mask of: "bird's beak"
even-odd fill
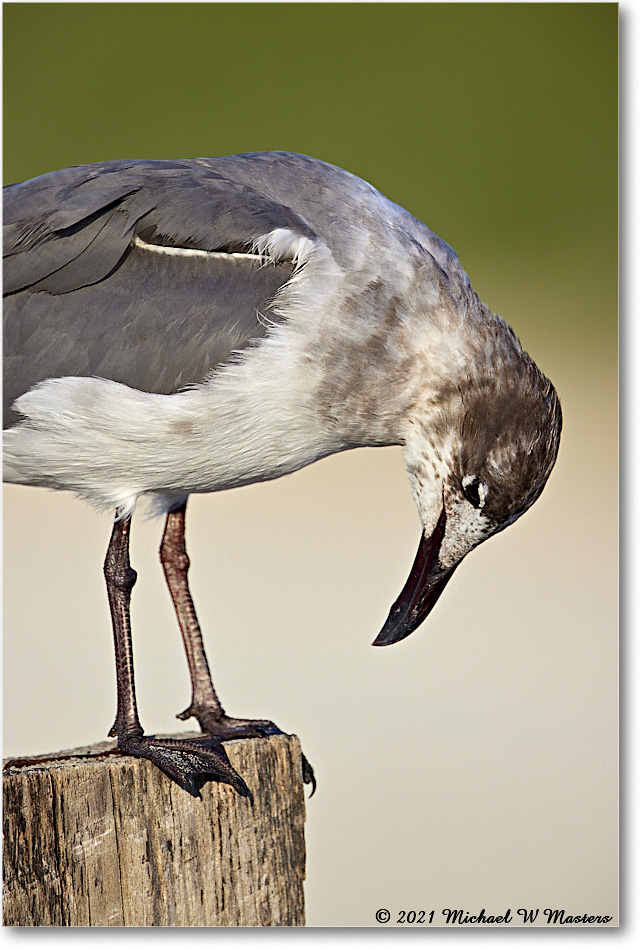
[[[377,646],[390,645],[407,637],[422,623],[432,609],[453,573],[456,566],[444,570],[439,563],[438,557],[446,526],[446,513],[443,507],[438,522],[431,536],[427,539],[423,533],[411,572],[401,593],[392,607],[383,628],[373,643]]]

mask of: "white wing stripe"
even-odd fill
[[[222,251],[209,251],[198,249],[161,245],[147,243],[137,236],[134,236],[133,245],[147,251],[159,254],[174,256],[211,258],[220,258],[251,259],[261,262],[265,260],[264,255],[255,253],[235,252],[230,253]]]

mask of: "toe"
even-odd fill
[[[200,797],[200,789],[208,781],[213,780],[231,785],[243,797],[248,797],[252,803],[251,792],[242,778],[233,768],[220,741],[214,737],[194,739],[159,739],[153,736],[119,738],[118,748],[124,753],[148,759],[170,778],[195,797]]]
[[[310,799],[314,794],[317,788],[317,784],[313,768],[303,753],[301,753],[303,781],[305,785],[309,784],[313,787],[310,793]]]
[[[239,719],[215,713],[209,710],[200,710],[192,714],[198,719],[202,730],[209,735],[222,739],[261,738],[272,735],[283,734],[281,730],[274,722],[267,720]]]

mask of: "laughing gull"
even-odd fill
[[[423,622],[465,554],[516,520],[540,495],[558,454],[562,412],[554,388],[522,348],[514,332],[478,299],[453,250],[413,216],[348,171],[302,155],[274,152],[178,161],[113,161],[56,171],[4,189],[5,255],[5,481],[73,492],[116,515],[104,565],[114,636],[117,674],[117,714],[111,731],[121,752],[147,758],[194,795],[209,778],[226,782],[247,797],[249,788],[231,766],[220,740],[280,732],[271,721],[229,718],[215,693],[188,584],[184,534],[187,497],[280,477],[331,454],[355,447],[401,445],[423,530],[410,576],[374,643],[379,646],[403,640]],[[191,704],[178,718],[196,717],[205,737],[181,740],[145,736],[136,707],[129,610],[135,575],[128,556],[132,512],[141,497],[166,517],[160,556],[184,642],[192,685]],[[304,779],[313,778],[304,760]]]

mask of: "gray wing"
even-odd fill
[[[170,393],[202,379],[229,355],[267,332],[261,314],[274,321],[269,302],[292,274],[292,262],[264,266],[246,253],[257,237],[281,226],[310,237],[315,235],[303,217],[261,190],[216,171],[215,164],[196,160],[176,162],[114,162],[68,169],[4,188],[4,387],[5,425],[18,419],[8,406],[41,379],[70,375],[107,377],[144,391]],[[207,256],[149,252],[133,243],[136,237],[152,245],[216,252]]]
[[[259,237],[278,227],[324,242],[343,271],[361,268],[364,260],[377,260],[371,249],[395,250],[403,264],[416,253],[433,262],[436,276],[469,293],[469,282],[452,249],[406,211],[383,197],[373,186],[342,169],[300,154],[272,152],[176,161],[120,161],[68,168],[4,189],[4,401],[6,407],[39,380],[68,375],[97,375],[146,391],[170,393],[204,378],[208,372],[267,331],[259,315],[278,320],[269,303],[293,271],[290,263],[261,267],[249,257],[239,257]],[[175,256],[144,251],[134,243],[137,237],[152,245],[215,252],[210,256]],[[5,408],[5,421],[16,421],[16,414]]]

